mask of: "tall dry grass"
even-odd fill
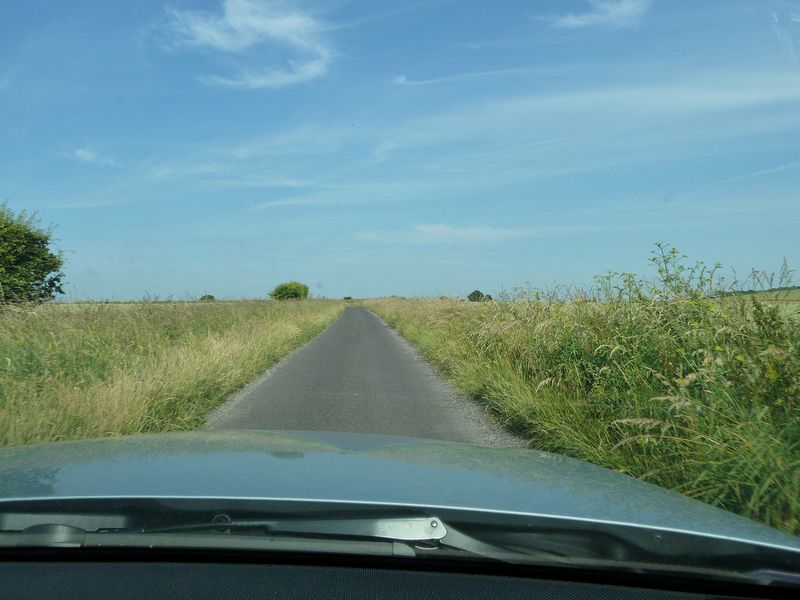
[[[449,300],[381,299],[365,303],[416,345],[460,390],[484,400],[506,425],[528,437],[535,448],[567,454],[615,469],[791,532],[800,532],[800,318],[755,296],[721,295],[712,292],[717,283],[712,270],[684,269],[674,251],[656,256],[660,276],[652,283],[630,275],[602,277],[599,290],[572,294],[570,298],[542,296],[503,302],[472,303]]]
[[[0,445],[6,445],[192,428],[201,425],[208,413],[230,394],[293,349],[322,331],[341,311],[344,303],[324,301],[287,302],[238,301],[206,303],[195,302],[6,306],[0,308]]]

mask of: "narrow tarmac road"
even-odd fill
[[[347,307],[340,318],[321,334],[246,387],[211,415],[206,426],[218,429],[270,429],[336,431],[407,436],[453,441],[496,447],[517,447],[525,445],[524,441],[508,433],[491,420],[479,404],[459,396],[437,375],[413,348],[375,314],[363,307]]]

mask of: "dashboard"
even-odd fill
[[[581,581],[582,582],[505,575],[396,568],[380,568],[318,564],[257,564],[208,562],[90,561],[77,562],[32,560],[12,561],[0,562],[0,597],[5,600],[28,599],[86,600],[96,598],[240,599],[345,599],[404,598],[445,600],[459,598],[493,599],[524,598],[547,598],[579,600],[671,600],[679,598],[703,599],[724,597],[709,591],[694,593]]]

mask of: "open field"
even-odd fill
[[[534,448],[563,453],[615,469],[794,533],[800,529],[800,320],[773,304],[748,295],[713,300],[691,290],[658,301],[639,296],[628,286],[626,293],[600,301],[589,298],[566,300],[547,299],[473,303],[453,300],[411,300],[392,298],[364,302],[419,348],[459,390],[484,400],[505,424],[529,439]]]
[[[745,292],[740,292],[740,295],[748,296],[752,296],[760,300],[768,301],[789,302],[800,302],[800,287],[789,287],[791,288],[779,289],[774,289]]]
[[[779,307],[784,313],[793,315],[800,316],[800,288],[794,287],[787,289],[772,290],[752,292],[741,294],[748,297],[754,298],[762,302],[769,303]]]
[[[102,303],[56,304],[0,307],[0,445],[194,428],[203,423],[205,416],[229,395],[292,350],[320,332],[341,313],[344,303],[331,301],[273,302],[263,301],[102,304]]]

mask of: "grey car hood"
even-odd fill
[[[342,433],[241,431],[202,431],[125,437],[7,448],[0,450],[0,500],[133,497],[182,497],[280,499],[442,507],[553,517],[689,532],[800,550],[800,539],[744,518],[592,464],[567,457],[526,449],[497,449],[418,439]]]

